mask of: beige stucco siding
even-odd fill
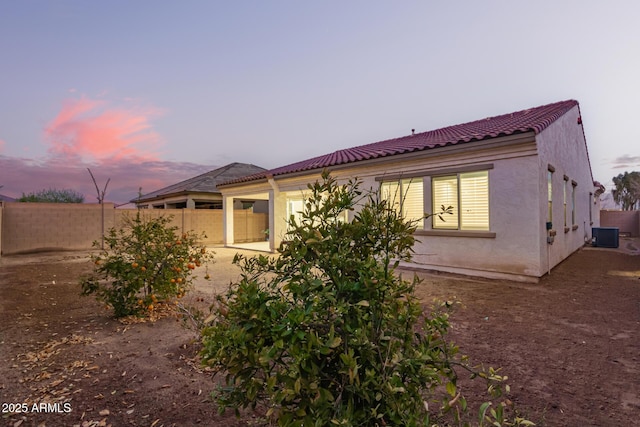
[[[489,228],[494,237],[416,236],[419,240],[415,247],[415,263],[428,268],[491,277],[511,277],[515,279],[522,279],[526,276],[536,276],[540,268],[540,260],[536,248],[537,242],[536,235],[538,215],[537,178],[537,162],[534,156],[492,160],[493,168],[489,170],[489,193],[490,213]],[[425,188],[430,189],[430,178],[425,178]]]
[[[589,194],[594,192],[593,180],[589,163],[587,149],[582,126],[579,122],[579,110],[577,105],[537,136],[540,166],[539,183],[540,194],[544,196],[546,202],[540,204],[539,211],[541,220],[539,225],[541,229],[539,233],[540,256],[543,261],[543,273],[557,264],[581,247],[591,238],[591,227],[599,227],[599,212],[593,202],[593,196]],[[548,164],[554,168],[553,183],[552,224],[556,234],[552,245],[547,245],[546,221],[547,215],[546,197],[547,193],[547,176]],[[571,194],[573,183],[575,183],[576,213],[575,228],[571,216]],[[567,186],[567,225],[568,231],[564,227],[564,203],[563,186]]]
[[[407,177],[415,176],[424,182],[425,212],[432,212],[431,199],[431,175],[444,170],[457,170],[482,164],[489,170],[490,232],[495,237],[424,236],[418,233],[413,267],[429,268],[492,277],[509,277],[521,279],[531,276],[537,277],[541,269],[537,236],[539,219],[538,168],[535,145],[532,141],[494,148],[489,144],[478,150],[461,149],[449,151],[441,155],[428,153],[424,156],[399,156],[385,163],[361,164],[332,170],[332,176],[343,182],[355,177],[362,181],[362,188],[376,190],[385,177],[401,175]],[[306,188],[307,183],[321,178],[319,174],[277,179],[279,190],[292,194]],[[431,228],[428,219],[425,224],[427,230]]]

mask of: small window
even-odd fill
[[[589,217],[590,225],[593,225],[593,211],[592,202],[595,206],[596,200],[595,202],[594,194],[591,192],[589,192],[588,203],[587,205],[589,209]]]
[[[568,224],[567,217],[568,217],[567,202],[567,195],[568,177],[564,175],[563,195],[563,199],[564,219],[564,227],[566,228]]]
[[[415,179],[407,179],[395,181],[382,182],[381,187],[381,197],[393,204],[397,211],[402,215],[405,220],[418,221],[424,219],[424,194],[422,177]]]
[[[293,216],[297,224],[299,224],[302,218],[302,214],[304,210],[305,200],[303,197],[291,198],[287,198],[287,220],[288,222],[291,218]]]
[[[432,225],[434,229],[459,229],[459,214],[458,191],[458,175],[453,176],[437,177],[432,178],[433,212],[438,213],[442,208],[450,208],[451,215],[433,216],[433,223]]]
[[[572,226],[576,227],[577,223],[576,204],[576,191],[577,183],[574,181],[572,181],[572,185],[571,204],[571,212]]]
[[[552,212],[553,212],[552,208],[553,192],[552,184],[553,178],[553,171],[550,166],[547,175],[548,198],[547,224],[550,228],[552,223],[553,217]]]

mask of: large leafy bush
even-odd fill
[[[457,423],[467,404],[456,388],[455,365],[468,366],[457,356],[458,348],[443,339],[449,325],[447,302],[425,317],[413,291],[419,280],[405,281],[393,272],[399,260],[410,258],[415,224],[405,221],[390,204],[373,193],[362,194],[357,181],[341,186],[325,172],[322,181],[309,186],[311,195],[299,220],[290,217],[288,235],[277,258],[236,256],[234,261],[242,270],[241,280],[230,287],[226,296],[219,298],[213,324],[203,331],[203,361],[226,375],[225,382],[215,393],[220,409],[254,407],[258,404],[267,405],[267,415],[282,426],[401,426],[432,425],[446,413]],[[351,221],[343,221],[345,211],[353,211],[357,205],[359,209]],[[493,419],[502,422],[504,417],[500,406]],[[487,403],[480,417],[481,423],[490,412]],[[481,375],[497,380],[502,379],[493,372]]]

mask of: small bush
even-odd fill
[[[404,220],[389,203],[374,193],[362,196],[358,181],[341,186],[325,172],[323,181],[309,186],[311,194],[299,221],[291,216],[289,233],[278,258],[237,256],[233,261],[241,267],[241,281],[230,287],[226,297],[219,298],[213,323],[203,331],[203,362],[226,375],[224,384],[214,393],[221,411],[232,407],[239,415],[239,409],[263,404],[268,407],[267,415],[281,426],[399,426],[434,425],[447,417],[453,422],[460,422],[467,405],[456,386],[456,367],[460,366],[491,381],[491,391],[500,390],[494,385],[503,379],[494,372],[475,372],[458,354],[458,347],[444,340],[449,324],[449,303],[444,303],[425,316],[413,292],[419,280],[405,281],[393,272],[400,259],[410,259],[414,238],[415,224]],[[481,407],[480,424],[489,419],[505,426],[503,406],[494,413],[488,404]],[[343,212],[362,205],[351,221],[343,221]]]
[[[198,243],[198,237],[193,233],[177,234],[178,227],[168,227],[171,217],[162,217],[146,219],[138,212],[133,218],[125,217],[125,226],[119,229],[111,228],[105,238],[105,249],[90,257],[95,264],[94,273],[81,281],[83,295],[94,295],[114,310],[115,317],[122,317],[130,315],[141,315],[153,311],[159,302],[167,302],[183,296],[190,289],[193,279],[193,272],[197,267],[204,266],[213,261],[213,253]],[[95,247],[100,248],[100,242],[94,242]]]

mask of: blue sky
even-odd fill
[[[95,201],[95,191],[85,168],[90,167],[100,182],[111,178],[107,199],[121,203],[135,197],[140,187],[144,193],[235,160],[272,168],[339,149],[409,134],[413,128],[420,132],[567,99],[579,100],[594,177],[611,189],[611,178],[621,172],[640,169],[640,150],[635,131],[640,71],[640,3],[633,1],[453,1],[449,2],[403,1],[298,2],[294,1],[21,1],[0,1],[0,186],[0,192],[11,197],[46,188],[72,188],[85,194],[87,201]]]

